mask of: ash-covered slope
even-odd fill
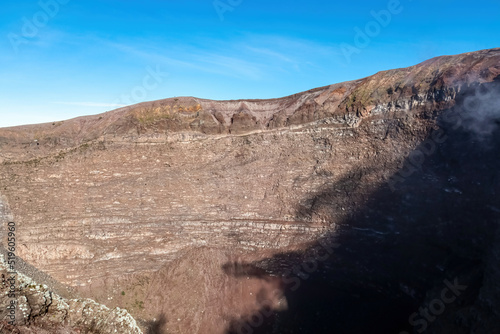
[[[446,308],[448,312],[425,329],[431,333],[492,331],[495,326],[478,327],[478,316],[493,323],[498,314],[498,239],[498,158],[500,48],[438,58],[408,68],[381,72],[367,78],[315,89],[284,98],[270,100],[212,101],[193,98],[169,99],[130,106],[99,115],[48,124],[0,129],[0,194],[3,205],[2,224],[12,218],[19,227],[18,256],[84,295],[112,307],[124,307],[159,333],[238,333],[244,328],[255,333],[332,333],[390,332],[400,330],[420,330],[407,319],[423,305],[431,301],[445,279],[464,278],[472,287],[465,301]],[[326,240],[330,256],[319,264],[315,247]],[[313,265],[310,273],[299,269],[306,263]],[[264,314],[263,324],[255,323]]]

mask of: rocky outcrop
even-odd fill
[[[293,333],[298,328],[314,333],[361,332],[377,327],[382,332],[419,330],[407,320],[418,307],[428,305],[443,288],[443,280],[456,278],[473,287],[461,302],[464,307],[448,306],[446,315],[428,325],[428,330],[455,332],[458,318],[470,328],[478,328],[476,313],[494,323],[496,311],[498,247],[490,235],[497,233],[495,195],[498,190],[497,162],[488,147],[497,148],[500,48],[455,56],[440,57],[409,68],[381,72],[364,79],[328,86],[274,100],[212,101],[188,97],[142,103],[99,115],[46,124],[0,129],[0,180],[2,240],[6,240],[6,222],[15,221],[18,228],[17,255],[84,296],[111,307],[127,308],[150,332],[187,333],[251,333]],[[323,261],[314,261],[322,254],[320,244],[334,255]],[[335,315],[335,326],[324,321]],[[483,223],[473,225],[475,214]]]
[[[58,332],[63,333],[123,333],[138,334],[142,333],[135,321],[126,310],[116,308],[112,310],[89,299],[65,299],[50,290],[47,285],[38,283],[21,273],[14,273],[6,263],[4,256],[0,254],[0,273],[1,277],[0,288],[0,329],[3,328],[2,333],[14,333],[21,329],[28,333],[53,333]]]

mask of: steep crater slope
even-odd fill
[[[442,284],[442,277],[465,277],[477,286],[491,286],[467,298],[468,313],[463,316],[464,326],[474,326],[473,311],[495,319],[494,314],[470,305],[494,305],[498,297],[486,302],[485,295],[496,290],[494,241],[497,204],[485,194],[496,195],[498,180],[494,151],[500,67],[500,48],[453,56],[440,57],[409,68],[387,71],[356,81],[333,85],[274,100],[212,101],[193,98],[168,99],[122,108],[100,115],[47,124],[0,129],[0,192],[13,217],[2,216],[2,224],[15,219],[19,229],[19,257],[84,295],[112,307],[124,307],[155,331],[173,333],[236,332],[245,326],[263,333],[330,332],[325,311],[335,310],[338,332],[364,332],[373,325],[382,332],[413,329],[407,319]],[[307,279],[299,276],[301,287],[292,292],[289,282],[298,278],[288,273],[313,255],[315,243],[326,239],[334,255]],[[246,322],[263,307],[271,308],[261,326]],[[484,98],[491,113],[475,115],[474,96]],[[481,224],[472,224],[472,215],[456,209],[443,210],[448,207],[470,208],[483,219]],[[459,128],[449,124],[461,109],[467,111]],[[417,155],[428,139],[436,146],[430,154]],[[479,151],[471,142],[488,142],[493,151]],[[447,141],[441,142],[434,132],[437,127],[447,131]],[[486,179],[472,179],[467,171],[479,169]],[[448,236],[449,229],[474,238]],[[477,191],[467,191],[475,181],[482,184]],[[475,157],[475,164],[467,164],[467,154]],[[441,322],[453,321],[453,315],[446,315]],[[455,254],[446,259],[441,250]],[[418,263],[414,269],[402,264]],[[418,167],[407,167],[408,160]]]
[[[283,277],[283,293],[288,302],[286,310],[270,312],[264,308],[234,321],[226,333],[293,333],[297,332],[332,333],[363,333],[368,331],[380,333],[497,333],[500,328],[499,242],[500,200],[499,152],[500,146],[500,80],[490,83],[472,85],[457,94],[455,106],[436,114],[438,129],[431,129],[425,139],[412,151],[393,175],[374,189],[366,192],[371,174],[380,172],[381,167],[376,163],[364,165],[353,178],[350,174],[308,199],[312,206],[298,209],[298,213],[307,219],[316,213],[331,210],[332,203],[359,202],[354,210],[337,222],[337,228],[301,252],[284,252],[259,261],[237,263],[238,267],[253,268],[253,272]],[[349,195],[338,193],[343,188]],[[233,271],[234,276],[242,275]]]

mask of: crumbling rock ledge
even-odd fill
[[[9,279],[13,276],[7,269],[3,255],[0,255],[0,273],[1,277],[0,288],[0,319],[6,319],[0,323],[1,333],[14,333],[18,332],[27,333],[79,333],[112,334],[116,333],[131,334],[143,334],[134,319],[126,310],[118,308],[111,309],[90,299],[66,299],[49,290],[47,285],[38,283],[21,273],[15,274],[15,298],[9,298],[10,286]],[[11,320],[9,306],[14,301],[16,306],[15,319],[15,327],[8,324]]]

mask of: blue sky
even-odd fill
[[[0,15],[0,127],[30,123],[49,122],[108,111],[122,105],[177,96],[192,96],[214,99],[270,98],[284,96],[321,86],[364,77],[386,69],[410,66],[435,56],[461,53],[500,46],[500,1],[436,1],[418,0],[350,1],[342,2],[311,0],[307,1],[219,0],[175,1],[85,0],[4,1]]]

